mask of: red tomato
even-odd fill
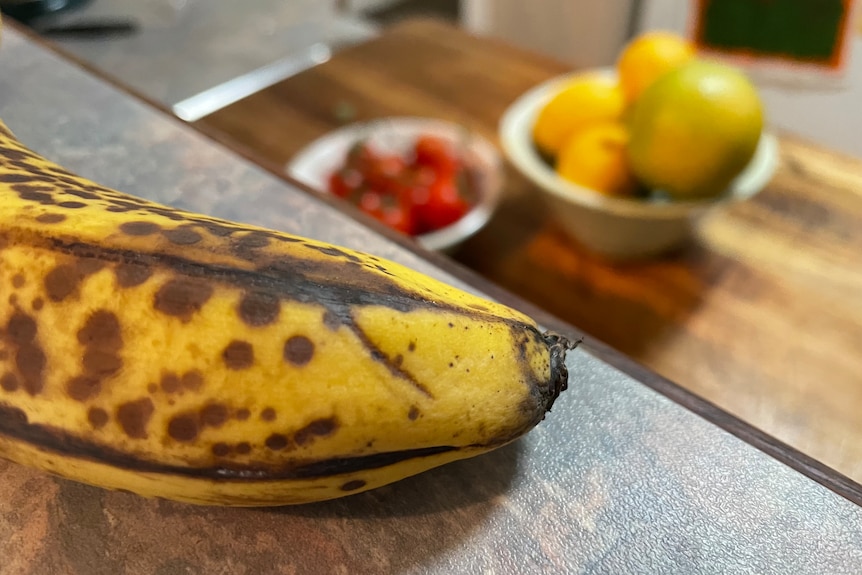
[[[360,171],[364,171],[370,163],[374,162],[378,157],[377,153],[368,142],[362,140],[355,143],[350,149],[347,154],[345,165],[356,169]]]
[[[430,135],[419,136],[416,142],[414,150],[415,154],[415,164],[422,165],[431,167],[440,174],[454,174],[457,170],[459,166],[458,159],[453,150],[451,145],[445,140],[439,137]]]
[[[414,221],[408,205],[401,200],[390,195],[381,194],[374,191],[367,191],[362,193],[357,202],[360,209],[395,230],[409,235],[414,233]]]
[[[361,210],[367,213],[372,213],[378,210],[382,204],[382,197],[377,191],[371,190],[364,190],[352,199]]]
[[[374,216],[391,228],[408,235],[413,235],[415,232],[415,225],[409,207],[400,202],[397,202],[391,205],[384,205],[379,213]]]
[[[380,192],[390,192],[395,183],[405,170],[406,166],[404,159],[396,155],[389,155],[379,157],[367,164],[365,172],[365,177],[370,187]]]
[[[413,207],[426,204],[430,195],[430,188],[437,179],[437,175],[432,168],[425,166],[414,166],[405,171],[399,179],[395,193]]]
[[[417,207],[417,218],[423,231],[432,231],[450,225],[465,215],[470,209],[469,203],[461,197],[457,186],[452,178],[438,178],[430,188],[427,202],[423,205]]]
[[[361,187],[363,183],[363,177],[360,172],[352,168],[343,168],[334,172],[330,175],[328,184],[329,192],[338,197],[345,198],[353,192]]]

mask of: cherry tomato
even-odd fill
[[[445,140],[439,137],[430,135],[425,135],[418,138],[414,148],[416,164],[431,167],[440,174],[454,174],[457,170],[459,166],[458,160],[452,149],[452,146]]]
[[[404,159],[396,155],[386,155],[377,158],[368,163],[365,172],[365,177],[369,185],[376,190],[380,192],[389,192],[391,188],[399,177],[404,171],[406,167],[406,163]]]
[[[389,205],[385,204],[383,205],[379,214],[375,216],[388,226],[404,234],[411,235],[415,234],[415,221],[412,217],[409,207],[400,202],[397,202]]]
[[[351,147],[347,154],[345,165],[356,169],[362,172],[372,163],[378,158],[378,154],[367,141],[360,140]]]
[[[330,175],[328,184],[329,192],[338,197],[345,198],[360,187],[363,183],[363,176],[358,170],[351,168],[343,168],[334,172]]]
[[[366,189],[352,198],[359,208],[367,213],[378,211],[383,202],[381,194],[373,190]]]
[[[471,206],[460,194],[453,178],[439,178],[429,189],[429,194],[427,203],[419,208],[417,216],[423,229],[429,231],[440,229],[453,223],[465,215]]]
[[[362,193],[358,199],[357,204],[361,210],[395,230],[410,235],[414,233],[414,221],[408,205],[400,199],[390,195],[382,194],[369,190]]]
[[[398,196],[402,198],[409,204],[414,207],[423,205],[427,203],[430,195],[430,188],[438,178],[437,174],[432,168],[425,166],[412,166],[402,174],[398,181],[398,185],[395,191]]]

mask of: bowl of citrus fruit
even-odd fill
[[[741,68],[699,54],[688,40],[672,32],[656,31],[640,34],[623,47],[614,67],[576,71],[548,80],[524,94],[508,108],[500,123],[500,139],[504,152],[517,169],[542,190],[554,216],[573,239],[591,251],[617,260],[656,256],[680,246],[689,240],[699,219],[714,209],[751,198],[768,183],[777,165],[777,140],[764,129],[764,108],[756,88]]]
[[[302,183],[341,199],[390,228],[414,239],[422,246],[430,250],[450,252],[481,229],[490,219],[500,198],[502,179],[502,160],[496,147],[484,137],[458,124],[434,118],[408,117],[388,117],[349,124],[327,134],[312,142],[293,157],[287,167],[287,172]]]

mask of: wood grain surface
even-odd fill
[[[567,239],[539,201],[539,192],[509,166],[504,203],[490,225],[455,254],[457,261],[621,351],[673,381],[856,480],[862,480],[862,364],[858,347],[862,337],[862,163],[785,135],[780,138],[780,168],[770,185],[755,199],[706,219],[694,243],[678,253],[646,263],[615,265],[594,257]],[[489,39],[475,38],[442,23],[423,20],[403,23],[369,43],[338,53],[332,60],[248,98],[198,122],[198,127],[271,169],[278,170],[307,143],[341,124],[339,111],[352,110],[356,121],[392,115],[425,115],[458,121],[494,139],[498,122],[506,107],[530,87],[567,69],[559,63]]]

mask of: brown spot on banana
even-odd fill
[[[202,374],[197,371],[190,371],[181,376],[172,372],[167,372],[162,375],[160,387],[165,393],[170,394],[179,393],[185,391],[193,392],[198,390],[202,387],[204,382]]]
[[[48,212],[50,213],[43,213],[36,217],[36,221],[43,224],[55,224],[60,223],[66,220],[67,216],[64,214],[54,213]]]
[[[147,439],[147,425],[153,413],[155,408],[151,399],[147,397],[135,401],[124,403],[117,408],[116,419],[127,436],[134,439]]]
[[[244,251],[262,248],[266,247],[270,242],[270,237],[269,233],[260,231],[248,231],[233,241],[232,246],[235,251]]]
[[[183,389],[192,392],[200,390],[203,386],[204,382],[204,378],[201,372],[193,370],[183,374],[180,381]]]
[[[172,418],[168,424],[167,433],[169,437],[181,442],[189,442],[194,440],[198,435],[199,430],[197,418],[190,414],[183,414]]]
[[[120,289],[135,287],[144,283],[152,274],[152,269],[144,265],[140,265],[133,263],[120,263],[114,269],[117,285]]]
[[[23,149],[18,149],[7,146],[2,146],[0,149],[0,156],[10,161],[39,160],[39,156],[29,150]],[[14,136],[10,130],[6,127],[2,125],[2,134],[9,138],[14,138]]]
[[[205,406],[201,409],[200,416],[200,421],[203,426],[215,427],[216,428],[220,427],[227,421],[229,414],[228,408],[224,405],[219,403],[213,403]]]
[[[177,317],[186,322],[190,321],[193,315],[199,311],[212,295],[214,289],[211,283],[200,280],[196,280],[185,278],[179,278],[168,281],[155,293],[154,308],[164,314]]]
[[[167,432],[168,437],[181,442],[190,442],[196,440],[203,429],[207,427],[219,428],[229,419],[229,409],[226,405],[219,403],[209,403],[197,411],[181,413],[173,416],[168,423]]]
[[[35,339],[37,331],[37,323],[32,317],[20,311],[16,311],[9,319],[5,332],[6,338],[14,345],[21,346],[30,343]]]
[[[43,374],[46,362],[46,357],[37,339],[37,323],[33,318],[20,310],[15,310],[8,321],[1,340],[12,352],[17,371],[15,389],[21,387],[32,396],[36,395],[42,391],[44,385]],[[7,385],[11,387],[11,380],[7,380]]]
[[[52,196],[49,192],[39,191],[25,191],[19,193],[19,197],[24,200],[31,201],[42,206],[53,206],[55,203]]]
[[[94,429],[100,429],[106,425],[109,420],[109,415],[103,408],[93,407],[88,410],[88,421]]]
[[[168,394],[172,394],[181,390],[182,384],[180,377],[175,373],[170,372],[163,374],[160,384],[161,390]]]
[[[77,401],[86,401],[96,396],[101,392],[103,380],[116,374],[122,367],[122,360],[118,354],[123,345],[120,323],[118,317],[113,312],[106,310],[96,310],[87,319],[85,323],[77,333],[77,340],[84,348],[82,355],[82,373],[69,381],[66,388],[68,396]]]
[[[212,235],[218,237],[227,237],[234,233],[238,228],[234,225],[227,225],[223,223],[212,221],[202,221],[199,225]]]
[[[83,402],[97,396],[101,390],[101,381],[93,376],[77,376],[69,380],[66,387],[66,391],[70,398],[80,402]]]
[[[34,181],[44,181],[44,179],[37,176],[30,174],[26,174],[6,173],[4,174],[0,174],[0,182],[5,183],[24,183]]]
[[[268,449],[275,451],[279,451],[285,449],[289,444],[289,439],[285,435],[276,433],[271,435],[265,440],[265,444]]]
[[[0,379],[0,388],[7,392],[12,392],[17,391],[19,386],[17,377],[12,372],[6,372]]]
[[[108,310],[97,310],[90,315],[85,324],[77,333],[77,338],[80,344],[86,347],[109,351],[115,351],[120,349],[123,345],[120,323],[116,314]]]
[[[308,337],[301,335],[296,335],[291,337],[285,342],[283,354],[286,361],[293,365],[300,367],[305,365],[310,362],[314,354],[314,343]]]
[[[69,209],[78,209],[86,207],[87,205],[86,203],[78,201],[64,201],[57,203],[57,206],[62,208]]]
[[[83,257],[75,260],[74,264],[59,264],[46,275],[44,285],[48,298],[55,302],[61,302],[75,293],[83,280],[88,276],[100,270],[106,264],[100,258]]]
[[[147,221],[133,221],[120,224],[119,228],[121,232],[131,236],[146,236],[158,233],[162,229],[159,225],[153,222]]]
[[[232,370],[242,370],[250,368],[254,365],[254,353],[252,345],[247,342],[239,340],[232,340],[222,353],[222,357],[226,366]]]
[[[268,325],[275,322],[279,317],[281,303],[278,297],[273,294],[259,291],[251,291],[244,294],[238,306],[238,313],[243,322],[250,326],[257,327]]]
[[[123,361],[117,353],[123,345],[119,321],[112,312],[101,310],[91,315],[84,326],[78,333],[78,340],[84,347],[84,353],[82,363],[84,374],[94,378],[102,378],[111,376],[118,372],[123,365]]]
[[[80,278],[72,266],[62,265],[52,269],[45,278],[44,282],[47,295],[53,301],[58,302],[64,299],[73,292]]]
[[[338,420],[334,417],[316,419],[294,433],[293,440],[299,446],[305,445],[313,440],[317,437],[325,437],[333,434],[339,427]]]
[[[195,244],[203,240],[203,238],[199,233],[188,227],[181,227],[171,230],[164,230],[162,233],[170,242],[176,245],[182,245],[186,246]]]
[[[268,234],[262,232],[250,231],[239,237],[234,237],[230,244],[230,250],[235,256],[248,261],[258,261],[263,257],[260,250],[268,245],[270,241]]]
[[[366,481],[359,479],[354,479],[356,480],[351,480],[341,485],[340,489],[345,492],[354,491],[362,488],[366,486]]]

